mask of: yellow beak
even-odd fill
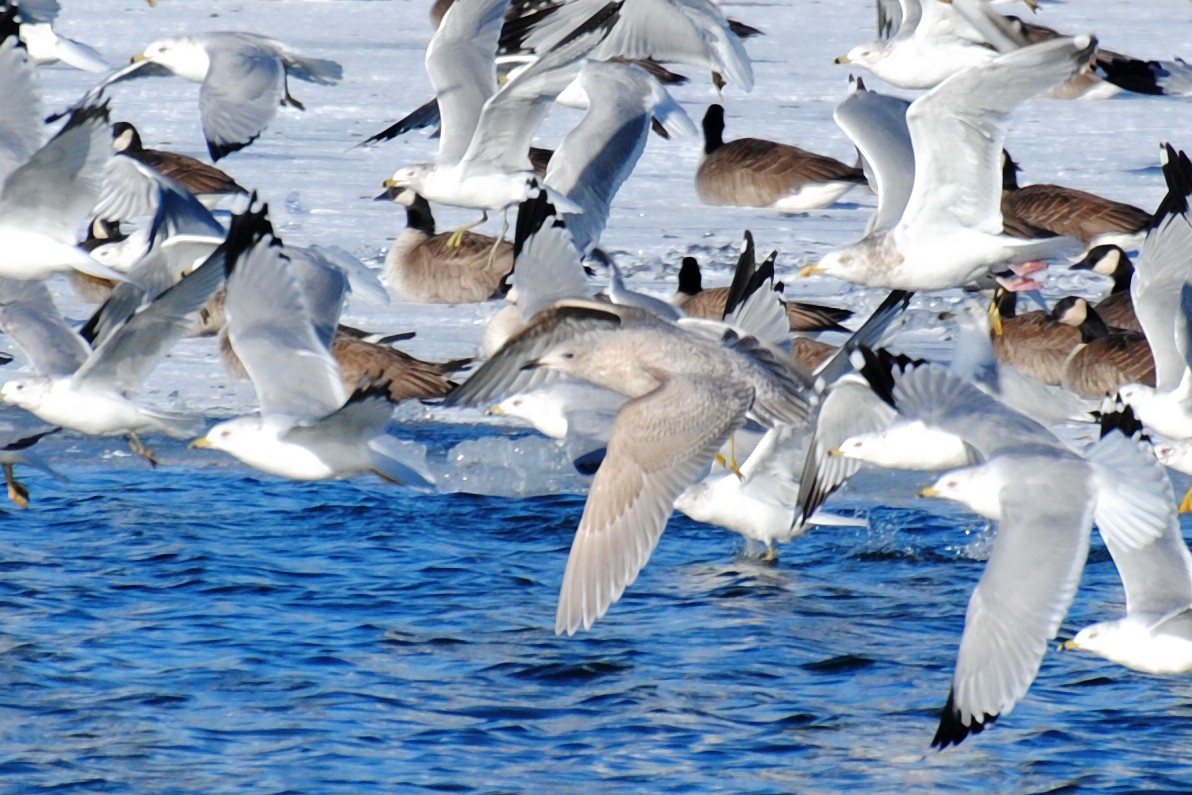
[[[800,277],[808,277],[815,274],[819,274],[824,272],[824,270],[818,263],[806,266],[800,270]]]
[[[936,497],[940,496],[940,492],[932,486],[928,486],[919,490],[917,493],[917,497]]]
[[[396,181],[390,178],[383,181],[382,186],[386,188],[404,188],[405,186],[396,182]]]
[[[834,60],[834,64],[846,64],[851,63],[851,61],[846,54],[838,57]]]
[[[1059,647],[1063,650],[1069,651],[1078,649],[1081,647],[1073,640],[1069,640],[1062,643]]]
[[[1005,333],[1001,315],[995,299],[995,301],[990,304],[989,313],[991,328],[994,335],[1001,336]]]
[[[843,457],[844,454],[840,447],[836,447],[831,449],[826,453],[830,456],[839,457]]]
[[[207,437],[201,437],[194,440],[188,445],[188,449],[209,449],[213,447]]]
[[[132,56],[129,63],[136,63],[141,62],[147,60],[146,56],[142,53],[139,53]]]
[[[499,405],[494,405],[485,411],[486,416],[506,415],[506,413],[504,409]]]

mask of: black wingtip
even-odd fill
[[[1170,143],[1164,143],[1162,156],[1163,162],[1163,172],[1167,188],[1167,192],[1152,217],[1151,228],[1156,228],[1170,215],[1187,213],[1189,208],[1188,199],[1192,192],[1192,162],[1184,152],[1176,150]]]
[[[1127,405],[1117,405],[1111,411],[1093,412],[1093,416],[1099,421],[1099,437],[1103,438],[1115,430],[1120,432],[1128,438],[1137,438],[1147,441],[1151,441],[1145,431],[1143,424],[1139,421],[1131,407]]]
[[[88,122],[95,120],[100,120],[106,128],[109,124],[110,113],[109,108],[109,100],[105,99],[103,101],[90,104],[83,105],[72,110],[66,123],[56,135],[60,135],[72,129],[79,127]]]
[[[1095,69],[1098,75],[1108,82],[1126,91],[1147,95],[1162,95],[1166,93],[1159,80],[1171,74],[1162,65],[1155,61],[1148,61],[1122,56],[1107,56],[1103,53],[1096,58]]]
[[[751,233],[748,229],[743,232],[743,247],[737,263],[732,281],[729,288],[724,315],[729,315],[749,294],[748,287],[756,270],[755,244]]]
[[[948,699],[941,713],[940,722],[936,732],[931,742],[931,747],[941,750],[953,745],[958,745],[971,735],[979,734],[998,719],[998,715],[985,715],[979,720],[973,718],[967,726],[962,720],[961,716],[954,703],[954,693],[950,691]]]
[[[259,209],[253,209],[258,200],[258,194],[254,190],[250,195],[247,209],[242,213],[233,215],[224,242],[212,255],[213,258],[222,251],[225,258],[225,273],[230,276],[242,254],[253,246],[262,238],[270,238],[269,245],[281,247],[284,243],[276,234],[268,216],[269,208],[267,203],[261,202]]]
[[[894,372],[901,373],[927,363],[925,360],[912,358],[904,354],[894,354],[883,348],[873,349],[861,344],[855,351],[861,358],[861,363],[855,367],[878,397],[889,405],[896,408],[893,393],[895,383]]]
[[[556,226],[562,226],[563,222],[547,195],[547,191],[539,190],[535,196],[522,202],[519,206],[515,226],[513,255],[515,263],[528,239],[544,227],[549,220],[553,221]]]
[[[213,163],[230,154],[241,150],[247,147],[259,138],[259,133],[243,141],[217,142],[207,138],[207,143],[208,151]]]
[[[23,49],[24,45],[19,38],[19,24],[17,21],[18,9],[16,3],[5,3],[0,6],[0,42],[11,38],[16,42],[16,46]]]

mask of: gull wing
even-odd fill
[[[706,381],[657,373],[661,387],[624,405],[614,423],[605,458],[595,476],[569,556],[561,588],[556,619],[556,633],[574,634],[581,626],[586,630],[616,602],[647,562],[662,533],[678,496],[699,478],[720,446],[741,423],[754,394],[748,386],[725,380]]]
[[[1002,233],[1000,158],[1010,114],[1023,101],[1065,81],[1086,65],[1094,54],[1097,40],[1089,35],[1051,40],[1002,55],[987,64],[957,73],[911,104],[906,117],[912,140],[916,176],[903,216],[902,224],[930,227],[940,215],[952,215],[959,224],[993,234]]]
[[[6,224],[40,232],[61,242],[73,245],[76,231],[99,198],[104,166],[111,155],[107,102],[99,105],[88,105],[76,110],[62,129],[24,164],[9,174],[0,188],[0,216]]]
[[[581,60],[608,34],[609,27],[618,19],[614,10],[590,24],[549,51],[542,54],[538,60],[513,76],[506,85],[484,104],[474,134],[460,162],[507,171],[530,171],[529,150],[534,133],[557,97],[579,73]]]
[[[875,229],[891,229],[902,216],[914,184],[915,162],[911,138],[906,116],[910,101],[867,90],[860,79],[850,77],[850,94],[835,107],[833,118],[858,149],[877,195],[877,209],[865,229],[866,236]]]
[[[285,69],[279,54],[268,46],[240,37],[225,41],[223,37],[211,35],[204,39],[210,62],[209,69],[200,89],[199,104],[203,130],[211,159],[215,161],[252,143],[274,119],[285,96]]]
[[[237,216],[229,233],[228,258],[236,263],[227,284],[226,310],[229,336],[233,347],[248,372],[257,392],[263,416],[286,416],[300,421],[325,417],[340,408],[347,398],[336,362],[319,336],[311,319],[302,285],[265,217],[267,207],[258,212]]]
[[[686,113],[654,78],[635,64],[587,61],[577,79],[588,100],[588,111],[578,125],[567,134],[551,158],[545,177],[547,184],[584,209],[582,213],[565,215],[566,222],[578,250],[585,253],[597,244],[606,224],[612,200],[637,163],[646,143],[652,115],[657,114],[672,131],[695,134],[695,127]]]
[[[37,72],[18,36],[18,26],[15,19],[17,12],[16,6],[8,6],[0,15],[0,79],[0,107],[4,108],[4,113],[0,115],[0,180],[7,176],[20,165],[28,161],[41,145],[43,138]]]
[[[454,2],[443,18],[426,51],[425,66],[436,95],[441,134],[436,162],[443,164],[455,163],[463,157],[475,133],[484,105],[497,91],[495,58],[498,40],[509,0],[475,0],[475,2]]]
[[[1089,489],[1087,464],[1074,459],[1051,459],[1040,456],[1007,456],[984,466],[996,468],[1001,476],[1001,514],[994,548],[969,602],[951,690],[932,745],[941,748],[958,743],[1012,709],[1032,684],[1050,641],[1054,638],[1074,597],[1088,552],[1093,503]],[[1015,477],[1015,472],[1032,472],[1032,477]]]
[[[1131,283],[1131,295],[1137,316],[1149,343],[1155,361],[1156,389],[1171,390],[1179,385],[1187,366],[1188,349],[1183,339],[1187,324],[1181,304],[1183,287],[1189,279],[1189,253],[1192,249],[1192,220],[1189,216],[1188,200],[1192,193],[1192,163],[1186,154],[1165,145],[1163,170],[1168,189],[1135,262],[1135,273]]]
[[[0,279],[0,328],[24,351],[38,375],[55,376],[73,374],[83,363],[91,352],[91,348],[81,336],[68,326],[55,304],[44,281],[23,281]]]
[[[223,282],[230,263],[221,254],[213,254],[198,268],[137,312],[99,344],[75,374],[73,380],[75,384],[103,385],[124,393],[134,393],[151,371],[180,337],[190,328],[192,313],[197,312],[211,297]]]

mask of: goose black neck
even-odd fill
[[[683,257],[678,279],[678,291],[683,294],[692,296],[702,292],[702,275],[697,261],[692,257]]]
[[[1020,169],[1018,165],[1014,162],[1009,153],[1003,150],[1002,159],[1002,191],[1012,191],[1020,189],[1017,180],[1017,174]]]
[[[704,154],[710,154],[723,146],[724,116],[724,108],[717,103],[709,106],[702,122],[705,143],[704,148]]]
[[[407,219],[407,228],[417,230],[429,236],[435,235],[435,224],[428,201],[420,195],[416,195],[413,201],[406,207]]]

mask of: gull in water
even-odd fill
[[[821,273],[863,285],[910,290],[936,290],[964,285],[1008,259],[1022,261],[1057,252],[1056,240],[1023,240],[1005,236],[1000,205],[1000,156],[1010,113],[1025,100],[1064,79],[1087,63],[1095,48],[1095,40],[1087,35],[1069,39],[1058,39],[1011,52],[988,63],[959,72],[913,103],[906,116],[914,151],[914,184],[901,218],[889,229],[876,228],[860,241],[827,254],[818,264],[803,268],[803,275]]]
[[[342,68],[337,62],[301,55],[281,42],[252,33],[225,31],[162,39],[150,44],[126,66],[110,75],[88,93],[87,98],[98,96],[110,85],[129,79],[172,74],[201,84],[199,104],[203,132],[212,161],[246,147],[258,138],[275,117],[280,106],[287,105],[303,110],[304,105],[289,94],[288,81],[291,77],[322,85],[336,84],[342,77]]]
[[[215,425],[191,446],[221,450],[264,472],[296,480],[321,480],[371,472],[388,481],[423,486],[430,484],[419,463],[411,462],[398,441],[384,432],[393,410],[385,381],[362,385],[349,396],[341,380],[340,370],[311,314],[302,288],[267,219],[266,207],[234,217],[228,237],[227,259],[235,266],[227,284],[225,306],[230,341],[251,378],[260,403],[260,415],[235,418]]]
[[[1129,549],[1141,549],[1165,534],[1175,510],[1165,471],[1139,443],[1116,432],[1108,434],[1082,456],[1070,450],[1044,426],[1008,408],[941,367],[928,364],[897,375],[892,396],[900,414],[961,438],[980,463],[946,473],[920,494],[954,500],[999,524],[996,540],[983,574],[970,599],[951,689],[932,745],[941,749],[961,742],[1011,710],[1027,691],[1075,595],[1088,551],[1091,527],[1095,522],[1104,537]]]
[[[1124,618],[1096,623],[1080,630],[1074,638],[1062,644],[1062,649],[1087,651],[1137,671],[1153,674],[1180,674],[1192,670],[1192,556],[1184,539],[1177,518],[1173,515],[1156,541],[1139,549],[1119,543],[1113,536],[1105,536],[1105,542],[1124,587],[1126,599],[1126,614]],[[1141,428],[1128,409],[1103,416],[1103,427],[1118,428],[1125,432]]]
[[[48,423],[96,436],[127,435],[131,449],[154,465],[156,460],[139,439],[141,433],[160,432],[181,438],[192,434],[191,424],[176,416],[145,409],[130,399],[151,371],[190,326],[192,317],[210,298],[225,278],[224,257],[214,256],[147,305],[127,315],[93,351],[78,334],[66,326],[43,282],[0,281],[3,303],[7,305],[1,319],[4,331],[18,343],[40,375],[12,380],[0,387],[0,401],[24,408]]]
[[[754,339],[723,330],[716,337],[688,331],[641,308],[571,298],[553,302],[537,312],[531,325],[515,336],[445,400],[448,405],[488,405],[506,396],[539,389],[564,375],[616,392],[628,399],[615,416],[605,458],[595,476],[565,572],[556,619],[556,632],[570,634],[597,621],[632,583],[656,546],[679,495],[702,476],[720,447],[749,416],[768,428],[783,424],[804,425],[809,414],[809,385]],[[548,241],[566,230],[548,223],[542,236]]]

